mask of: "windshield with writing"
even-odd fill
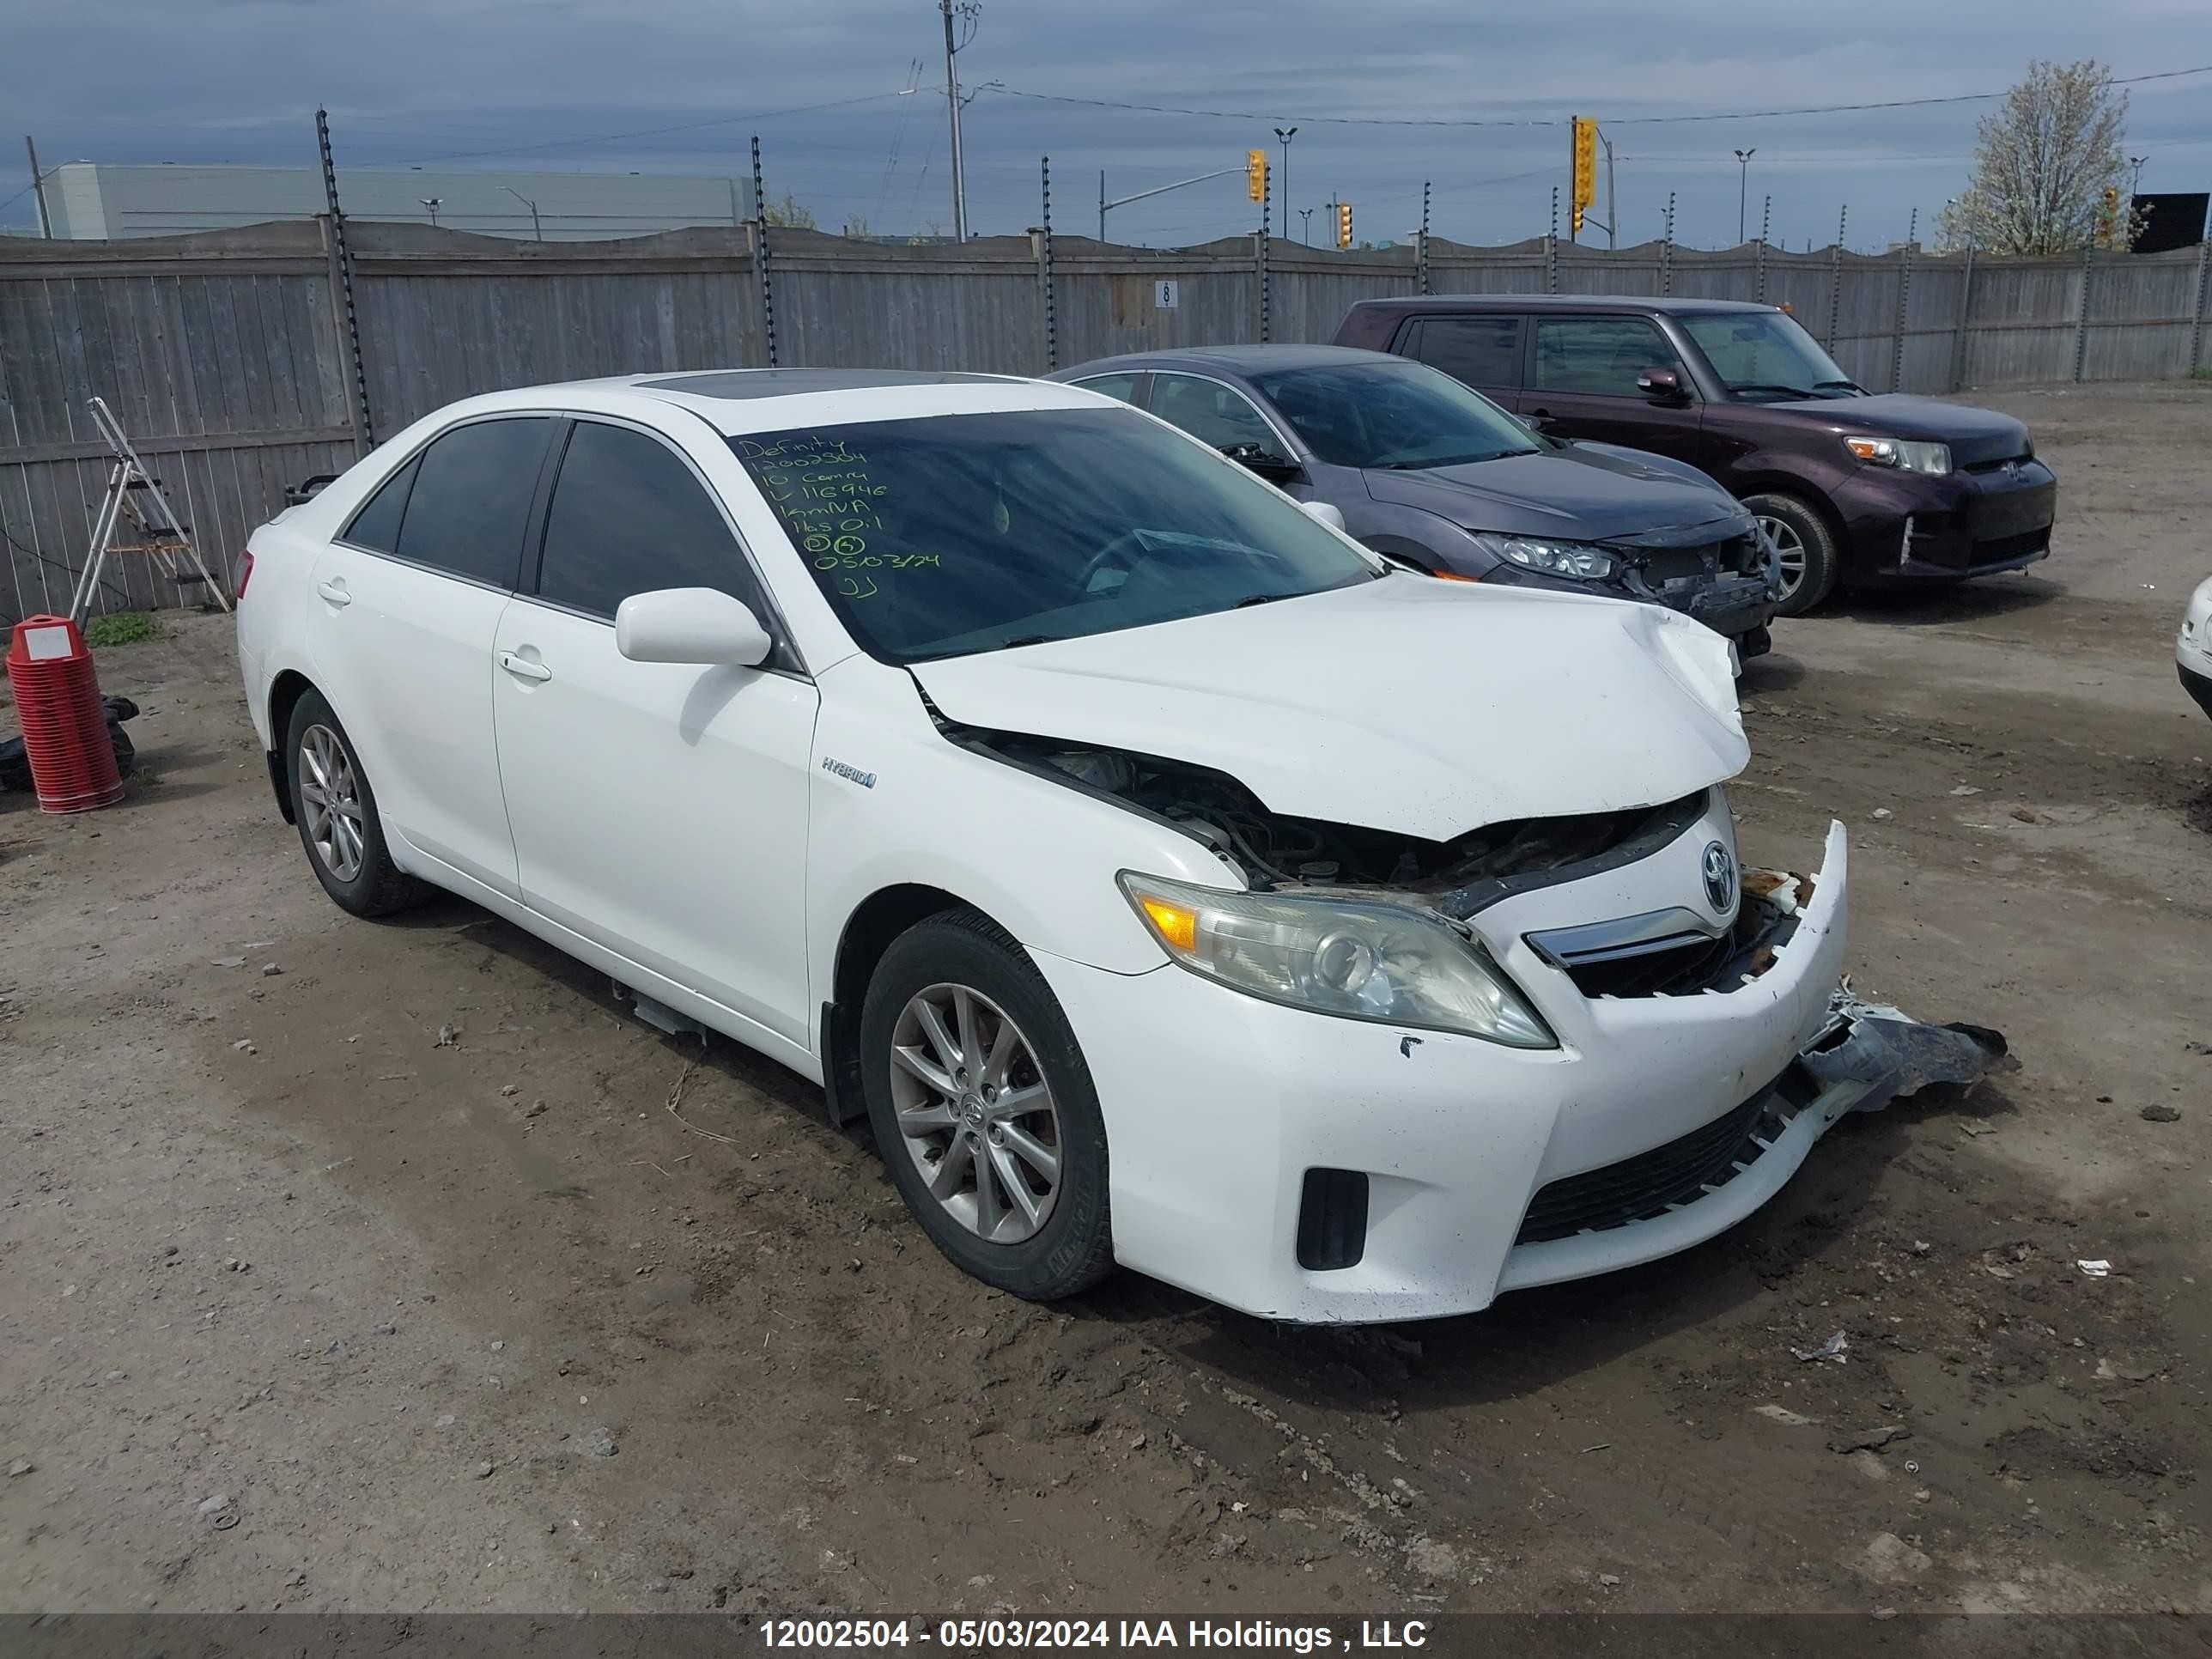
[[[1323,463],[1358,468],[1428,468],[1492,459],[1504,455],[1535,453],[1541,446],[1514,416],[1454,379],[1426,366],[1401,361],[1290,369],[1255,376],[1255,384]]]
[[[1856,395],[1860,390],[1793,317],[1773,312],[1687,314],[1679,319],[1733,396],[1747,400],[1774,401],[1790,397],[1820,398]]]
[[[1309,517],[1285,495],[1131,409],[1098,409],[969,414],[745,434],[728,440],[830,604],[861,647],[883,661],[903,663],[1109,632],[1316,592],[1374,579],[1379,568]]]

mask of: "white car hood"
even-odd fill
[[[1273,811],[1443,840],[1503,819],[1600,811],[1662,803],[1735,775],[1748,759],[1724,640],[1699,623],[1654,605],[1395,575],[1349,588],[1169,623],[915,665],[910,671],[942,714],[964,724],[1118,749],[1210,767],[1239,780]]]

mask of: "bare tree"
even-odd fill
[[[1966,190],[1944,209],[1938,223],[1942,246],[1972,243],[1990,252],[2045,255],[2075,250],[2097,238],[2107,188],[2118,189],[2124,203],[2129,174],[2124,138],[2128,94],[2114,88],[2111,70],[2092,59],[2068,64],[2038,59],[1996,111],[1978,123],[1973,176]]]

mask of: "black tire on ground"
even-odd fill
[[[1092,1079],[1066,1014],[1022,947],[988,919],[970,910],[955,908],[921,921],[893,942],[877,967],[864,1000],[860,1031],[864,1090],[870,1121],[885,1166],[915,1218],[944,1255],[963,1271],[989,1285],[1029,1300],[1053,1300],[1076,1293],[1102,1279],[1113,1267],[1106,1133]],[[956,1218],[934,1195],[898,1124],[893,1097],[892,1036],[910,1000],[930,987],[964,986],[1001,1010],[1024,1037],[1057,1113],[1060,1179],[1052,1206],[1031,1237],[1011,1243],[986,1239]]]
[[[1784,597],[1777,614],[1786,617],[1800,617],[1814,610],[1831,596],[1839,575],[1839,555],[1833,532],[1820,511],[1799,497],[1782,493],[1765,493],[1745,498],[1744,504],[1755,516],[1776,520],[1795,535],[1804,553],[1803,578]]]
[[[399,870],[391,859],[372,787],[350,738],[324,697],[312,689],[302,694],[294,707],[283,740],[294,814],[309,866],[327,893],[343,908],[357,916],[368,917],[388,914],[420,903],[434,891],[429,885]],[[341,876],[317,845],[307,794],[311,771],[302,752],[312,732],[320,729],[336,740],[350,770],[360,819],[359,866],[349,875]]]

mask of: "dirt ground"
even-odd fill
[[[0,799],[0,1610],[655,1609],[1412,1613],[1437,1610],[2212,1610],[2205,1485],[2209,1139],[2212,1124],[2212,729],[2175,684],[2171,639],[2188,590],[2212,568],[2212,386],[2008,393],[2063,477],[2058,552],[2035,572],[1784,624],[1744,688],[1755,759],[1734,792],[1749,860],[1804,867],[1832,814],[1853,834],[1855,983],[1916,1012],[2004,1030],[2020,1069],[1846,1121],[1767,1211],[1703,1249],[1634,1273],[1505,1299],[1480,1317],[1348,1333],[1273,1328],[1127,1275],[1064,1307],[1025,1306],[959,1276],[908,1222],[866,1139],[821,1127],[809,1087],[726,1043],[697,1054],[626,1018],[589,972],[459,901],[373,926],[330,905],[273,807],[220,618],[171,618],[167,639],[102,653],[104,687],[137,697],[142,772],[120,809],[65,821]],[[1880,1449],[1836,1450],[1861,1429],[1905,1430]],[[1844,1330],[1844,1363],[1792,1358]]]

